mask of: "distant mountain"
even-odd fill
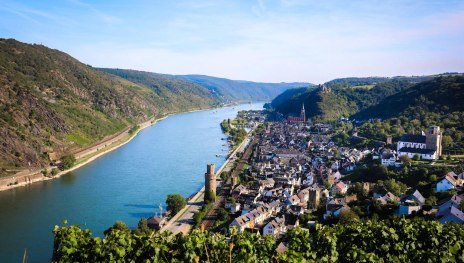
[[[114,75],[101,72],[78,61],[65,53],[42,46],[22,43],[12,39],[0,39],[0,175],[5,174],[5,169],[15,169],[29,165],[40,166],[49,163],[47,152],[52,151],[61,154],[93,143],[153,116],[160,116],[169,112],[206,108],[217,104],[218,100],[209,90],[180,80],[161,77],[154,79],[148,79],[144,84],[135,83]]]
[[[255,100],[264,101],[268,101],[273,99],[278,95],[288,89],[301,87],[316,86],[313,84],[296,82],[298,83],[264,83],[247,81],[233,80],[201,75],[181,75],[177,76],[190,82],[196,83],[208,89],[218,96],[227,100],[237,101],[235,100],[244,101]]]
[[[376,78],[369,81],[353,81],[352,79],[348,82],[329,82],[325,85],[330,91],[324,91],[321,87],[310,89],[297,89],[289,90],[276,97],[272,102],[272,106],[278,111],[286,115],[294,115],[299,113],[302,104],[305,104],[306,114],[308,117],[323,121],[331,121],[343,117],[348,117],[366,108],[376,104],[386,97],[408,88],[413,84],[409,81],[405,80],[382,78]],[[342,85],[338,84],[345,83]]]

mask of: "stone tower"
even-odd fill
[[[436,150],[437,154],[437,158],[438,157],[442,155],[442,133],[439,126],[430,126],[426,134],[426,149]]]
[[[320,189],[317,187],[309,189],[308,208],[312,209],[316,209],[319,207],[320,201]]]
[[[205,174],[205,201],[213,201],[215,200],[216,192],[216,182],[215,165],[213,164],[208,164],[207,167],[207,171]]]
[[[300,118],[302,118],[302,121],[305,122],[306,120],[305,112],[304,103],[302,104],[302,108],[300,112]]]
[[[387,136],[386,143],[388,145],[392,145],[393,143],[392,136]]]

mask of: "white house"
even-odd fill
[[[386,166],[395,166],[397,160],[397,156],[396,153],[389,151],[385,151],[387,152],[382,153],[381,158],[381,165]]]
[[[276,218],[264,226],[263,231],[263,235],[264,237],[268,235],[278,236],[279,235],[284,234],[287,230],[285,223],[285,218],[283,217],[279,218]]]

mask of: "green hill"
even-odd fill
[[[384,120],[372,123],[368,121],[359,127],[359,132],[362,136],[384,140],[388,136],[392,136],[396,139],[405,133],[416,133],[425,130],[432,125],[437,125],[441,127],[444,132],[443,142],[443,146],[446,153],[462,153],[464,148],[464,124],[462,120],[464,119],[464,75],[458,75],[454,76],[442,76],[435,79],[417,84],[410,88],[388,97],[387,97],[379,103],[360,112],[351,117],[358,119],[380,118]]]
[[[270,101],[278,95],[288,89],[292,88],[314,86],[313,84],[307,83],[263,83],[247,81],[233,80],[201,75],[183,75],[178,77],[200,85],[208,89],[218,96],[226,100],[239,101]]]
[[[160,74],[156,73],[132,70],[103,68],[98,68],[98,70],[118,76],[134,83],[148,87],[156,94],[159,99],[157,103],[160,107],[170,108],[177,111],[183,111],[191,109],[194,106],[200,108],[205,107],[205,99],[208,103],[215,102],[219,102],[220,98],[209,90],[202,86],[171,75]]]
[[[29,165],[37,167],[49,163],[47,152],[53,151],[61,154],[93,143],[153,116],[160,116],[166,113],[181,110],[205,108],[217,104],[216,98],[207,90],[181,81],[161,78],[151,79],[145,85],[137,84],[122,78],[99,71],[78,61],[65,53],[39,45],[26,44],[10,39],[0,39],[0,120],[0,174],[6,174],[5,169],[16,169]]]
[[[323,121],[332,121],[342,117],[348,117],[370,106],[377,104],[384,98],[410,87],[412,84],[409,80],[390,79],[384,78],[384,81],[374,84],[371,84],[375,82],[359,81],[343,82],[346,84],[340,85],[330,81],[326,86],[330,88],[330,92],[323,92],[321,87],[314,89],[308,89],[304,90],[300,89],[290,90],[281,94],[273,100],[272,105],[276,110],[286,115],[294,115],[299,113],[302,104],[304,103],[307,117]],[[378,81],[379,77],[374,80]],[[365,85],[373,85],[368,87]]]
[[[391,96],[387,97],[379,103],[356,114],[352,117],[359,119],[372,118],[389,118],[407,114],[412,116],[424,112],[435,112],[443,115],[458,111],[464,111],[464,75],[456,76],[446,76],[438,77],[432,80],[420,83],[406,90],[397,93]]]

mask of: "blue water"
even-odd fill
[[[225,157],[216,157],[216,154],[226,154],[228,149],[219,125],[223,119],[234,118],[239,110],[262,109],[263,103],[255,103],[204,111],[174,115],[154,125],[143,130],[130,142],[83,167],[58,179],[0,192],[0,262],[20,262],[26,248],[29,262],[49,262],[52,253],[53,239],[52,231],[55,224],[61,224],[63,220],[89,228],[96,235],[100,235],[117,220],[122,220],[130,227],[135,227],[141,217],[148,217],[157,212],[160,203],[164,204],[167,194],[178,193],[188,197],[202,187],[207,163],[215,163],[217,168],[225,161]]]

